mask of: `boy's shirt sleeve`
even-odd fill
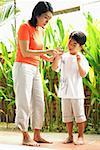
[[[86,58],[83,56],[81,63],[81,66],[85,69],[86,73],[85,77],[88,73],[89,71],[89,64]]]

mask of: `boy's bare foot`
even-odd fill
[[[73,143],[73,137],[69,137],[62,143],[64,144]]]
[[[41,137],[38,138],[33,140],[36,141],[38,143],[45,143],[52,144],[54,142],[50,142],[46,140]]]
[[[77,141],[73,143],[76,145],[83,145],[84,143],[83,137],[78,137]]]

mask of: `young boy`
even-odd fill
[[[65,121],[68,132],[68,137],[64,143],[72,143],[73,141],[73,118],[74,116],[78,127],[78,138],[76,142],[73,142],[76,144],[81,145],[79,144],[84,144],[83,135],[84,130],[85,126],[86,119],[84,109],[84,93],[82,79],[84,77],[87,75],[89,69],[89,65],[88,62],[82,53],[78,52],[80,51],[84,48],[81,47],[85,44],[86,40],[86,37],[84,33],[79,31],[75,31],[70,34],[68,44],[68,50],[69,52],[61,54],[61,53],[57,55],[56,56],[52,64],[52,68],[54,71],[61,70],[61,74],[59,92],[59,97],[61,97],[62,101],[62,118],[64,123]]]

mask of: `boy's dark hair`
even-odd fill
[[[84,45],[86,41],[86,36],[83,32],[79,31],[75,31],[71,33],[69,37],[69,40],[71,38],[75,40],[75,41],[81,45]]]
[[[53,13],[53,9],[50,3],[45,1],[41,1],[37,3],[32,12],[32,16],[30,20],[29,21],[30,25],[36,27],[37,22],[37,18],[36,17],[41,15],[42,14],[48,12],[46,11],[51,11],[49,12]]]

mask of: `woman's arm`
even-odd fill
[[[53,62],[53,61],[56,56],[58,52],[57,50],[53,50],[52,53],[53,56],[49,56],[45,54],[42,54],[40,57],[46,61]],[[47,49],[46,51],[48,52],[51,51]]]
[[[19,44],[21,52],[24,58],[25,57],[33,57],[35,54],[35,56],[39,56],[43,54],[49,54],[53,55],[54,51],[55,50],[33,50],[29,49],[29,41],[27,40],[19,40]]]
[[[46,61],[53,62],[57,55],[62,55],[63,53],[63,51],[59,51],[56,49],[52,51],[52,55],[54,56],[49,56],[44,54],[40,56],[42,57],[41,58],[45,60]],[[51,50],[45,50],[49,52]]]
[[[45,54],[41,55],[40,57],[46,61],[53,62],[54,56],[49,56]]]

